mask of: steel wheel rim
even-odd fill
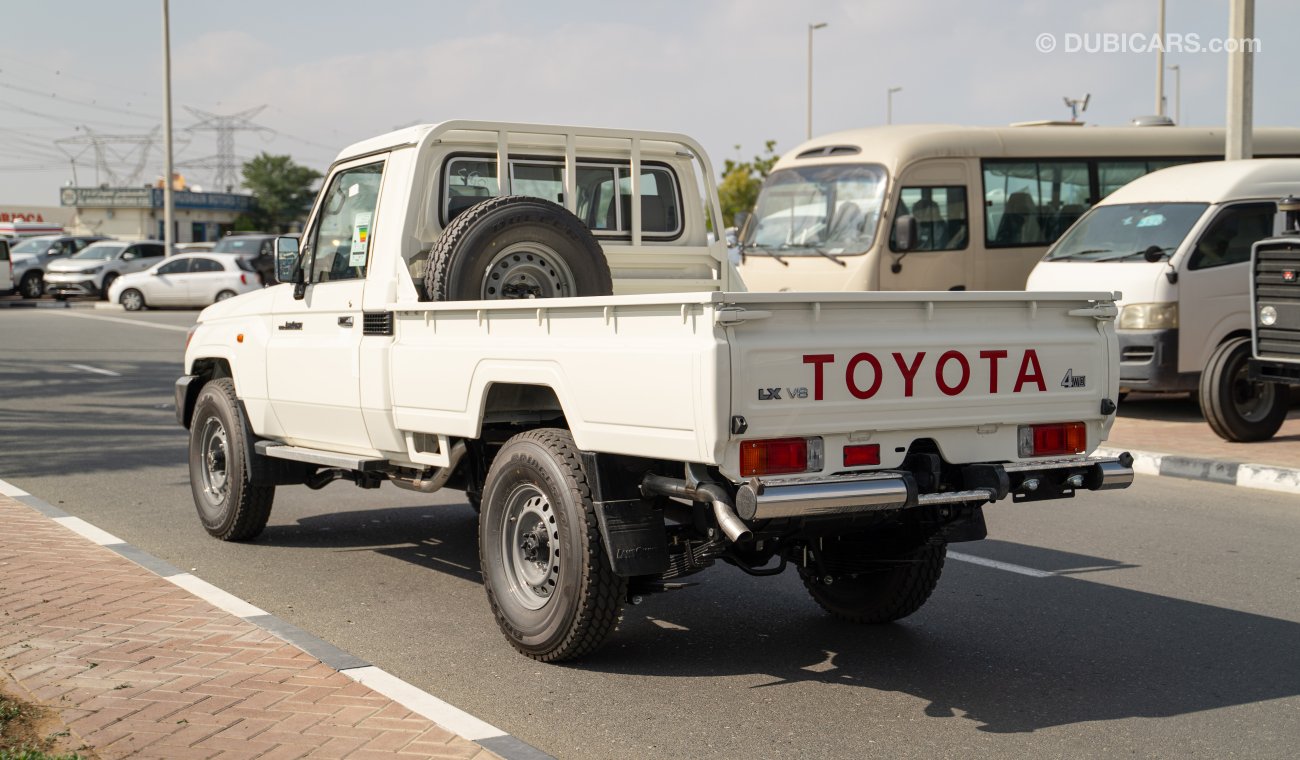
[[[210,416],[205,422],[199,438],[200,472],[201,487],[209,503],[215,506],[223,503],[228,495],[230,483],[228,437],[225,427],[219,419]]]
[[[539,243],[530,241],[516,243],[506,247],[493,258],[484,273],[480,296],[485,300],[565,297],[573,294],[574,276],[564,260],[555,250]]]
[[[123,293],[120,299],[123,306],[130,310],[134,310],[138,308],[142,305],[142,296],[137,292],[132,290]]]
[[[1244,361],[1234,370],[1230,387],[1231,398],[1234,409],[1242,419],[1252,423],[1260,422],[1266,418],[1274,405],[1276,390],[1272,383],[1250,381],[1247,365]]]
[[[501,548],[509,592],[516,602],[530,610],[539,610],[550,601],[557,584],[560,557],[558,528],[555,521],[554,510],[548,498],[533,485],[520,485],[507,498],[501,528]]]

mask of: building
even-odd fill
[[[74,209],[70,229],[73,233],[102,235],[124,239],[162,239],[164,235],[163,189],[159,187],[112,188],[107,187],[64,187],[59,195],[62,207]],[[244,194],[179,191],[173,192],[174,214],[174,230],[173,241],[178,243],[216,240],[233,229],[235,219],[253,208],[253,196]]]

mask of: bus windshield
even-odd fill
[[[775,171],[765,180],[743,242],[745,250],[757,253],[769,252],[781,256],[793,255],[860,254],[871,248],[876,233],[886,184],[886,170],[878,165],[823,165]]]
[[[1145,256],[1151,250],[1171,257],[1209,205],[1202,203],[1151,203],[1147,204],[1121,204],[1094,207],[1067,232],[1045,256],[1046,261],[1146,261]]]

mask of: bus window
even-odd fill
[[[896,217],[911,214],[917,221],[917,240],[913,251],[965,250],[969,241],[969,228],[966,198],[966,188],[962,186],[941,187],[903,187],[900,191],[900,203]],[[890,246],[892,251],[899,252],[891,229]]]
[[[985,161],[983,166],[986,226],[986,245],[990,247],[1042,246],[1050,243],[1088,208],[1090,184],[1087,161],[1030,161]]]

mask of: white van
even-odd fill
[[[11,293],[15,287],[13,276],[13,270],[9,247],[9,240],[6,238],[0,238],[0,295],[5,295]]]
[[[1172,167],[1141,177],[1113,193],[1082,216],[1051,248],[1029,276],[1026,290],[1097,289],[1122,292],[1117,330],[1121,351],[1120,390],[1196,391],[1207,366],[1232,367],[1242,362],[1224,361],[1225,352],[1250,356],[1250,256],[1252,244],[1281,231],[1275,203],[1285,195],[1300,194],[1300,158],[1201,163]],[[1238,381],[1236,412],[1244,425],[1263,423],[1279,411],[1242,376]]]

